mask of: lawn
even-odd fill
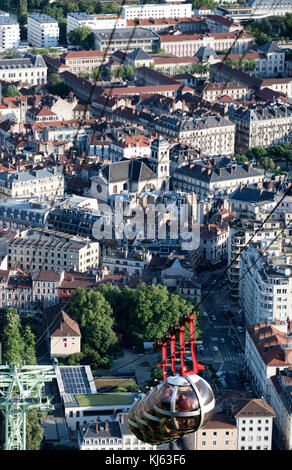
[[[132,396],[126,393],[101,393],[99,394],[76,394],[75,397],[77,401],[79,406],[97,406],[118,405],[131,404],[133,401]]]

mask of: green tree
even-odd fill
[[[169,292],[166,286],[159,285],[155,286],[148,286],[142,284],[135,289],[131,289],[127,287],[120,290],[109,286],[103,286],[98,289],[102,291],[107,301],[111,304],[119,331],[123,338],[124,344],[128,346],[134,346],[139,349],[142,347],[144,341],[154,341],[160,338],[172,326],[176,325],[180,317],[184,312],[188,315],[194,312],[194,305],[178,294]]]
[[[91,74],[91,78],[96,82],[100,80],[101,80],[102,77],[102,73],[101,68],[95,68],[97,69],[93,69]]]
[[[11,364],[15,363],[19,363],[23,361],[24,345],[24,341],[21,334],[21,323],[19,315],[17,310],[13,308],[8,308],[4,315],[4,325],[2,333],[2,349],[3,363]]]
[[[63,98],[67,97],[70,91],[70,89],[63,80],[58,77],[58,78],[56,81],[55,78],[54,76],[53,82],[49,84],[48,90],[49,88],[49,93],[59,96],[62,98]],[[53,75],[57,75],[55,74],[50,74]]]
[[[31,328],[28,324],[23,328],[22,333],[22,338],[24,343],[23,354],[22,359],[24,363],[32,365],[37,364],[36,353],[36,347],[35,336],[32,332]]]
[[[40,449],[44,431],[40,424],[41,414],[38,410],[34,409],[29,411],[27,415],[26,426],[26,446],[27,450],[38,450]]]
[[[67,19],[65,18],[61,18],[58,20],[59,32],[59,43],[62,44],[66,44],[67,42],[66,27],[67,29]]]
[[[10,97],[21,96],[21,94],[15,85],[9,85],[3,89],[3,96],[6,97]]]
[[[256,67],[256,61],[254,59],[250,58],[245,61],[245,63],[244,68],[248,71],[253,71]]]
[[[102,366],[109,366],[111,349],[117,342],[117,337],[114,331],[114,321],[112,307],[100,291],[82,289],[78,288],[70,299],[70,311],[72,315],[78,322],[80,327],[83,340],[83,345],[82,352],[89,358],[90,362],[98,367]]]
[[[135,68],[128,64],[127,64],[123,67],[122,76],[124,80],[129,80],[129,81],[133,80],[133,79],[135,75]]]
[[[89,50],[89,49],[93,49],[94,45],[94,36],[93,32],[91,28],[86,26],[84,26],[75,29],[69,32],[68,38],[69,42],[73,45],[80,46],[84,49]]]

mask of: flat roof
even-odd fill
[[[30,14],[29,17],[40,23],[57,23],[57,20],[45,14]]]
[[[111,406],[120,405],[131,405],[133,402],[133,396],[126,393],[102,393],[98,394],[75,394],[75,398],[77,403],[80,407],[85,406],[104,406],[113,405]]]

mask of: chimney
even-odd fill
[[[120,423],[123,424],[124,424],[124,416],[122,413],[120,416]]]
[[[107,419],[105,422],[105,431],[108,431],[109,429],[109,424]]]

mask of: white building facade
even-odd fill
[[[121,8],[121,18],[128,20],[140,19],[157,18],[189,18],[193,16],[192,3],[172,4],[167,3],[159,4],[146,4],[141,5],[126,5]]]
[[[20,31],[19,24],[13,19],[8,16],[0,16],[0,49],[4,50],[18,48],[20,41]]]
[[[28,33],[28,41],[30,45],[37,47],[54,47],[58,46],[59,42],[59,28],[57,20],[48,16],[44,14],[34,14],[28,16],[28,24],[27,29]]]

